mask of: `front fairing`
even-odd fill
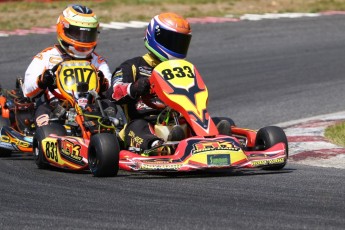
[[[152,89],[159,99],[168,106],[182,114],[197,136],[214,136],[218,134],[218,131],[207,110],[208,90],[195,66],[191,63],[184,60],[169,60],[171,61],[166,61],[156,66],[150,78]]]
[[[223,136],[219,136],[214,138],[206,138],[198,136],[183,140],[178,145],[174,155],[166,156],[153,156],[147,157],[138,155],[129,151],[124,150],[120,152],[120,167],[125,170],[136,171],[189,171],[202,170],[226,168],[237,168],[242,164],[248,161],[246,156],[235,138]]]

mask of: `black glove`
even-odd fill
[[[150,83],[148,78],[144,77],[140,78],[135,82],[131,84],[130,91],[131,96],[135,98],[141,96],[143,96],[149,94],[150,90]]]
[[[40,88],[45,90],[47,87],[52,86],[55,82],[55,76],[54,71],[55,73],[56,69],[54,66],[53,69],[48,69],[44,71],[42,75],[38,76],[38,80],[37,83],[39,87]]]
[[[109,82],[107,78],[106,79],[102,71],[99,70],[97,73],[99,81],[100,86],[100,90],[98,91],[103,92],[105,92],[109,87]]]

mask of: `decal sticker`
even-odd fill
[[[88,99],[86,98],[78,98],[77,102],[79,106],[82,106],[80,107],[85,108],[86,107],[88,103]]]
[[[144,164],[140,166],[140,169],[145,170],[167,170],[171,169],[172,170],[176,170],[182,167],[182,165],[180,164],[165,164],[161,165],[157,164]]]
[[[16,138],[14,138],[10,136],[5,135],[1,135],[1,142],[7,143],[13,145],[24,148],[28,148],[31,147],[31,143],[20,140]]]
[[[150,67],[143,66],[139,66],[139,73],[144,76],[149,76],[147,77],[151,76],[152,70],[152,68]]]
[[[221,141],[202,141],[194,144],[193,147],[192,154],[195,154],[203,152],[213,151],[213,152],[217,150],[235,151],[239,151],[241,149],[237,146],[235,146],[233,142],[228,141],[224,141],[220,140]]]
[[[192,69],[188,66],[182,66],[180,67],[175,67],[171,69],[170,68],[166,69],[164,69],[161,71],[162,75],[165,80],[171,80],[175,78],[175,77],[180,78],[186,77],[193,78],[194,78],[194,75]]]
[[[81,147],[79,144],[75,144],[72,142],[66,139],[61,141],[61,154],[69,159],[73,160],[74,161],[78,161],[78,162],[82,161],[82,156],[81,158],[80,151]]]
[[[130,146],[134,147],[139,148],[141,144],[142,144],[144,140],[141,138],[137,136],[136,135],[133,131],[130,131],[128,135],[129,136],[131,140],[129,146]]]
[[[63,79],[63,83],[68,86],[73,85],[80,82],[85,82],[89,84],[92,76],[95,72],[92,68],[87,68],[83,67],[85,68],[66,68],[62,71]]]
[[[46,143],[45,150],[46,156],[47,158],[55,161],[56,162],[58,162],[57,144],[57,142],[51,142],[47,141]]]
[[[213,154],[211,155],[207,155],[207,164],[210,166],[226,166],[230,165],[230,155],[228,154]]]
[[[44,114],[39,116],[36,118],[36,123],[38,127],[45,126],[43,125],[48,125],[49,123],[49,116],[48,114]]]
[[[278,158],[278,159],[263,160],[253,161],[252,164],[254,167],[260,166],[263,166],[275,164],[280,164],[285,162],[285,159],[283,158]]]

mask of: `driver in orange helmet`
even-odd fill
[[[58,117],[63,115],[62,108],[57,106],[57,99],[46,89],[55,82],[54,67],[59,63],[66,60],[88,60],[96,67],[101,84],[100,91],[107,91],[111,77],[111,73],[108,65],[103,57],[94,52],[97,44],[99,29],[99,22],[97,17],[91,9],[85,6],[79,5],[71,5],[64,9],[57,21],[57,39],[59,43],[51,47],[46,48],[35,56],[27,69],[25,74],[23,90],[25,95],[32,99],[39,99],[37,104],[40,104],[35,112],[35,120],[36,126],[40,126],[47,125],[52,114]]]

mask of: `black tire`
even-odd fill
[[[48,125],[42,126],[37,128],[33,139],[33,145],[34,159],[36,164],[38,168],[43,169],[48,168],[49,165],[44,156],[43,151],[41,144],[42,140],[49,136],[51,134],[55,134],[59,136],[66,136],[67,134],[66,130],[63,125],[55,123],[53,123]]]
[[[280,127],[274,126],[269,126],[259,129],[259,130],[257,134],[255,143],[256,149],[261,150],[265,150],[273,146],[278,143],[283,142],[285,145],[287,156],[288,159],[288,143],[287,138],[285,133]],[[282,169],[286,165],[287,159],[286,159],[285,163],[268,166],[266,166],[262,169],[271,170],[278,170]]]
[[[225,120],[229,122],[231,126],[235,126],[235,123],[231,118],[227,117],[212,117],[212,119],[216,126],[221,120]]]
[[[226,117],[213,117],[212,119],[217,127],[219,134],[229,136],[233,135],[232,134],[231,127],[234,126],[235,126],[235,122],[230,118]]]
[[[118,172],[119,168],[119,155],[120,149],[119,144],[115,135],[108,133],[100,133],[92,136],[90,142],[88,152],[88,158],[89,168],[92,174],[96,177],[109,177],[116,176]]]
[[[0,157],[10,157],[12,153],[12,151],[8,149],[2,148],[0,148]],[[7,126],[9,127],[11,124],[10,125],[10,120],[6,118],[0,117],[0,129],[2,129],[2,127]]]

